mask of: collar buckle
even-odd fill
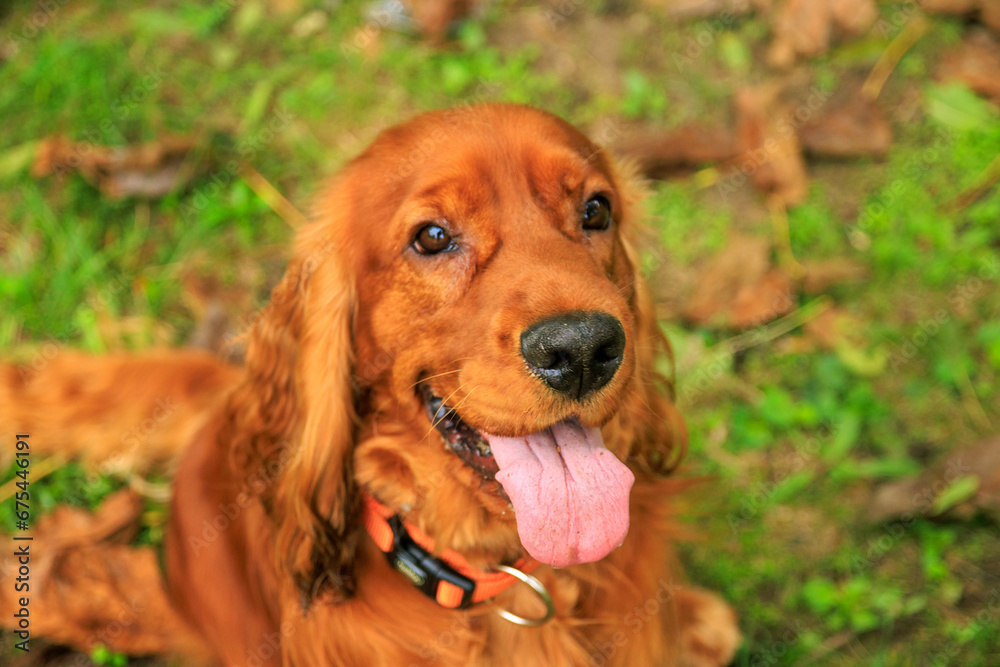
[[[399,516],[394,515],[387,520],[393,535],[392,548],[384,553],[390,565],[402,574],[427,596],[438,602],[438,592],[442,581],[452,585],[463,591],[461,601],[453,608],[466,609],[472,606],[476,582],[458,572],[415,542],[406,530]]]

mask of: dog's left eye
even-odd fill
[[[444,228],[436,224],[427,224],[418,231],[414,239],[413,244],[414,248],[421,254],[426,255],[432,255],[449,250],[453,250],[456,246],[452,237]]]
[[[593,231],[601,231],[605,230],[610,226],[612,219],[611,206],[607,199],[603,196],[598,195],[589,199],[585,204],[583,213],[582,222],[583,229]]]

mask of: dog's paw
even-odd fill
[[[723,667],[731,662],[742,640],[735,612],[720,596],[705,590],[694,588],[683,588],[676,592],[676,598],[680,637],[681,653],[679,667]]]

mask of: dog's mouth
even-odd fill
[[[467,465],[488,480],[494,480],[499,468],[486,438],[478,431],[463,421],[456,411],[444,403],[443,399],[435,395],[427,384],[420,384],[420,391],[423,398],[428,417],[433,425],[441,435],[449,449],[454,453]]]
[[[512,502],[521,543],[536,560],[559,567],[598,560],[622,543],[629,526],[629,496],[634,477],[631,471],[606,448],[600,428],[584,426],[577,417],[567,418],[537,432],[510,437],[481,432],[468,424],[424,383],[419,388],[429,418],[448,446],[467,466],[480,473],[494,491]]]

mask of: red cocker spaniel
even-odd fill
[[[684,451],[686,433],[655,360],[669,351],[655,321],[633,240],[639,202],[635,186],[604,152],[565,121],[526,106],[487,105],[425,114],[385,132],[331,182],[296,241],[288,271],[251,327],[245,369],[222,399],[211,406],[177,470],[167,549],[168,581],[175,604],[224,665],[364,666],[455,665],[725,665],[732,657],[740,637],[732,611],[714,595],[683,586],[671,550],[671,496],[682,486],[669,475]],[[205,360],[177,357],[193,369]]]

